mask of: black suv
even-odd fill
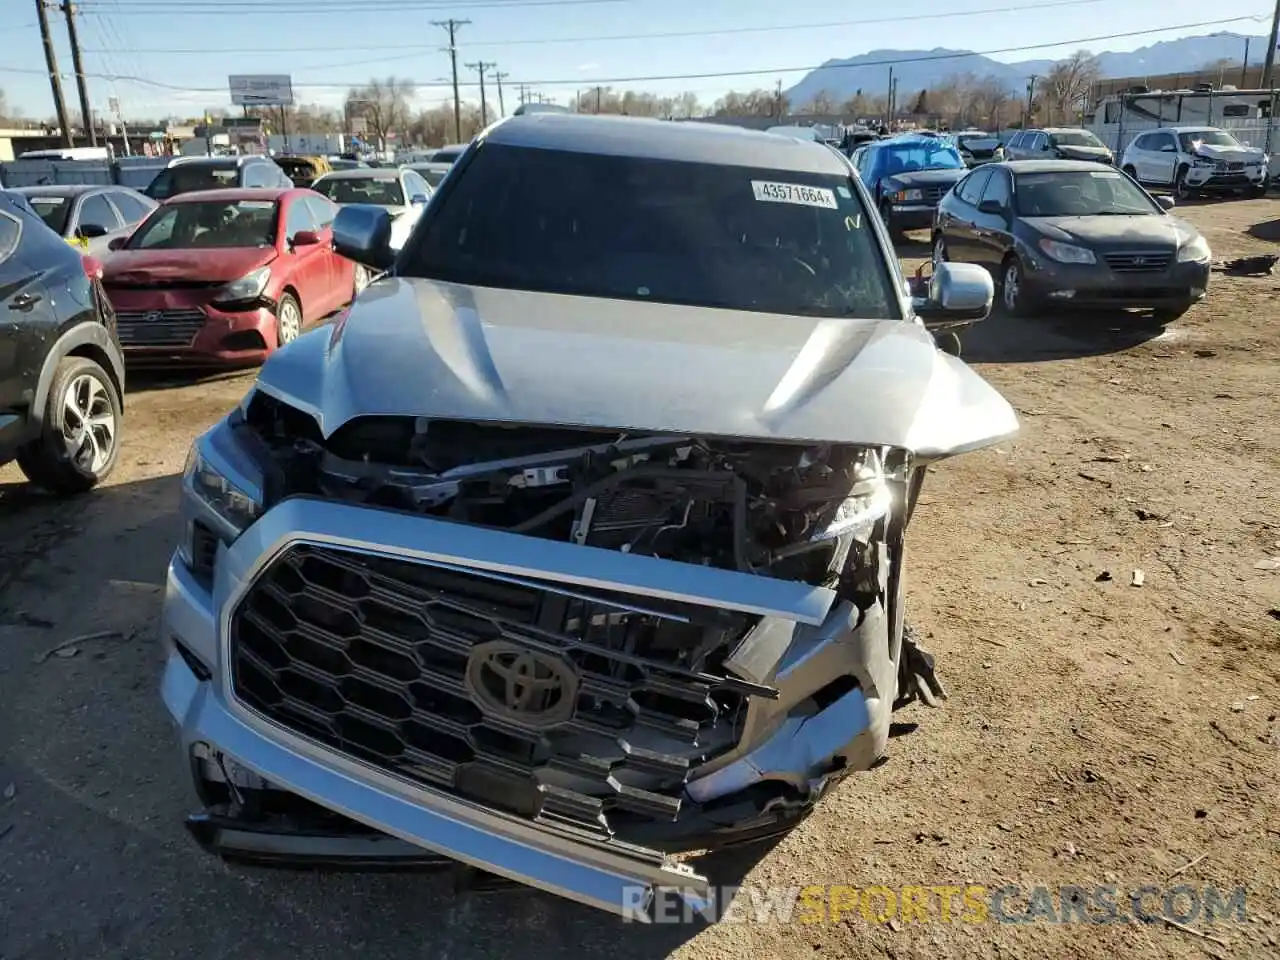
[[[158,173],[143,193],[155,200],[161,201],[180,194],[196,191],[238,187],[253,188],[280,188],[291,189],[294,185],[284,170],[269,157],[260,155],[223,157],[181,157],[173,159],[166,168]]]
[[[115,330],[115,316],[101,284],[101,265],[80,253],[45,225],[22,196],[0,190],[0,465],[16,459],[26,477],[54,493],[66,495],[87,491],[110,472],[118,458],[125,366]]]

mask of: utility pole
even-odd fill
[[[496,82],[499,101],[500,114],[500,118],[505,118],[505,107],[503,95],[503,88],[502,81],[508,77],[508,73],[499,71],[495,71],[494,78]]]
[[[782,82],[780,79],[776,81],[775,90],[775,109],[777,117],[780,123],[783,116]]]
[[[93,120],[87,88],[87,82],[83,67],[79,42],[74,19],[75,9],[70,0],[64,0],[60,8],[65,16],[69,41],[76,77],[83,122],[91,146],[97,147],[97,136]]]
[[[1035,82],[1039,79],[1039,75],[1030,75],[1028,78],[1026,111],[1023,124],[1024,129],[1031,123],[1032,119]]]
[[[885,126],[889,133],[892,133],[892,106],[893,90],[895,82],[894,77],[894,67],[890,65],[888,73],[888,81],[886,101],[885,120]]]
[[[432,21],[432,24],[446,29],[449,36],[449,46],[446,48],[450,55],[451,61],[455,127],[455,143],[461,143],[461,119],[458,74],[456,31],[458,27],[471,24],[469,20],[458,20],[451,18],[445,21]]]
[[[1277,45],[1280,40],[1280,0],[1276,0],[1268,48],[1265,60],[1262,88],[1269,90],[1274,90],[1274,73]]]
[[[1242,62],[1240,85],[1240,89],[1247,89],[1247,80],[1249,61],[1250,38],[1246,37],[1244,41],[1244,54]]]
[[[601,86],[596,86],[595,91],[595,113],[598,114],[601,112],[602,90]]]
[[[63,145],[69,147],[73,146],[72,132],[63,95],[59,73],[44,0],[36,0],[38,23],[42,38],[46,62]]]
[[[482,129],[487,126],[487,108],[485,88],[485,75],[487,70],[497,65],[492,62],[479,61],[464,65],[470,69],[476,70],[479,76],[479,82],[481,102],[481,111]]]

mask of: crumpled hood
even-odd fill
[[[1260,163],[1264,156],[1264,151],[1258,148],[1239,146],[1227,146],[1201,143],[1196,147],[1195,154],[1212,159],[1250,163]]]
[[[1023,222],[1048,238],[1056,241],[1106,249],[1122,249],[1128,246],[1146,249],[1175,249],[1196,234],[1194,229],[1176,217],[1155,215],[1093,216],[1023,217]]]
[[[267,359],[258,387],[315,416],[325,436],[357,416],[394,415],[625,429],[779,440],[807,440],[896,446],[934,458],[984,446],[1017,432],[1017,418],[1008,403],[970,368],[936,348],[930,335],[919,322],[808,318],[470,287],[419,279],[384,278],[363,291],[344,322],[311,332]]]
[[[216,249],[212,248],[171,250],[117,250],[103,260],[104,283],[118,282],[133,284],[160,283],[177,280],[219,282],[230,282],[275,259],[276,249],[269,247],[260,247]]]
[[[895,172],[888,177],[888,182],[899,185],[903,188],[920,187],[934,185],[951,185],[963,178],[968,172],[967,168],[944,168],[940,169]]]

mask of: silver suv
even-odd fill
[[[904,534],[929,462],[987,445],[1018,429],[1011,407],[961,361],[938,350],[922,319],[971,323],[989,311],[993,284],[979,266],[940,264],[928,296],[912,302],[885,230],[846,159],[824,145],[710,125],[541,113],[500,122],[466,150],[394,261],[385,209],[347,206],[334,222],[337,251],[387,275],[364,290],[346,315],[272,355],[240,407],[195,442],[183,479],[184,539],[170,565],[164,616],[171,647],[162,688],[205,810],[189,826],[210,851],[260,862],[416,863],[443,857],[615,912],[645,911],[659,889],[676,888],[695,904],[710,896],[709,883],[673,855],[774,836],[796,825],[843,776],[868,768],[884,753],[894,703],[939,696],[930,661],[903,626]]]

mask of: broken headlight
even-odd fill
[[[855,481],[847,496],[839,502],[829,520],[810,532],[809,541],[814,542],[833,539],[850,533],[858,540],[868,540],[876,524],[888,515],[893,503],[893,496],[879,457],[870,453],[862,462],[856,465],[854,477]]]
[[[191,567],[195,552],[193,548],[198,528],[202,527],[224,542],[231,542],[260,516],[261,508],[258,500],[233,480],[234,469],[218,462],[215,448],[207,434],[193,444],[188,454],[183,476],[183,497],[188,498],[187,533],[179,548],[183,558]]]

